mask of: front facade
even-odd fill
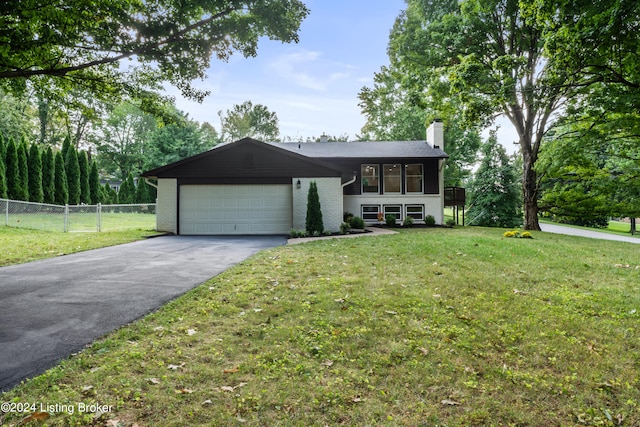
[[[338,231],[346,211],[362,218],[368,223],[378,223],[378,213],[395,215],[399,222],[409,216],[418,222],[423,221],[426,215],[433,215],[437,223],[442,223],[444,206],[443,187],[443,163],[447,156],[442,150],[442,123],[436,122],[430,127],[430,141],[368,142],[265,143],[248,138],[228,144],[220,145],[209,151],[145,173],[144,177],[157,180],[158,191],[157,210],[157,230],[178,234],[198,235],[261,234],[288,234],[291,229],[305,230],[307,198],[310,181],[317,183],[325,230]]]

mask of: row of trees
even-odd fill
[[[0,132],[0,198],[51,204],[73,204],[149,203],[155,201],[155,193],[144,184],[136,186],[130,173],[117,194],[108,183],[101,185],[96,161],[88,159],[87,153],[83,151],[78,152],[75,147],[70,144],[69,139],[65,139],[61,150],[54,151],[50,146],[45,149],[35,143],[28,145],[25,139],[16,144],[11,136],[6,142]]]

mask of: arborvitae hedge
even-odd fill
[[[20,183],[19,188],[20,191],[18,200],[27,201],[29,200],[29,181],[28,172],[29,174],[28,165],[28,149],[25,141],[22,141],[17,147],[18,161],[19,175],[19,179]]]
[[[43,199],[44,203],[51,204],[55,204],[55,182],[54,178],[55,172],[55,162],[53,152],[49,146],[42,156],[42,177]]]
[[[90,204],[91,202],[89,182],[89,167],[86,152],[83,151],[78,154],[78,161],[80,176],[80,203]]]
[[[309,187],[306,220],[306,230],[309,235],[322,234],[324,230],[321,207],[316,182],[312,181]]]
[[[6,176],[5,157],[5,146],[3,137],[0,131],[0,198],[6,198],[7,196]]]
[[[68,189],[68,203],[71,205],[76,205],[80,204],[81,187],[80,176],[80,172],[77,152],[74,147],[68,147],[65,163],[65,167]]]
[[[42,157],[39,148],[34,144],[32,144],[29,150],[28,165],[28,179],[29,201],[34,202],[42,203],[44,199],[42,176]]]
[[[6,171],[5,169],[7,188],[7,198],[14,200],[21,200],[20,198],[23,193],[20,187],[20,179],[18,161],[18,154],[16,146],[12,138],[9,139],[6,149],[5,165]]]
[[[119,190],[118,195],[118,203],[123,204],[130,204],[135,203],[136,191],[135,185],[131,173],[129,173],[126,178],[122,183]]]
[[[96,161],[93,161],[92,160],[89,175],[90,204],[96,204],[101,202],[100,195],[100,188],[99,175]]]
[[[55,159],[54,188],[55,186],[54,195],[54,203],[64,205],[68,203],[69,198],[67,180],[65,169],[64,161],[61,152],[57,152],[55,155]]]

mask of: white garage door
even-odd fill
[[[288,234],[292,225],[292,185],[182,185],[180,189],[180,234],[191,235],[265,234]]]

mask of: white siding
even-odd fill
[[[437,224],[443,224],[443,198],[439,195],[387,195],[369,196],[353,195],[344,197],[344,207],[345,211],[349,212],[356,216],[361,216],[361,205],[380,205],[381,209],[385,205],[403,205],[403,214],[402,218],[404,219],[404,205],[424,205],[424,215],[432,215],[435,219]]]
[[[330,178],[292,178],[293,192],[293,228],[297,230],[305,230],[306,224],[306,214],[309,186],[311,181],[315,181],[317,185],[323,219],[323,223],[325,231],[338,232],[343,219],[343,191],[341,183],[341,178],[337,177]],[[297,188],[297,180],[301,182],[300,189]]]
[[[157,223],[156,227],[158,231],[168,232],[175,234],[177,233],[177,179],[159,179],[158,182],[157,196],[156,219]]]

